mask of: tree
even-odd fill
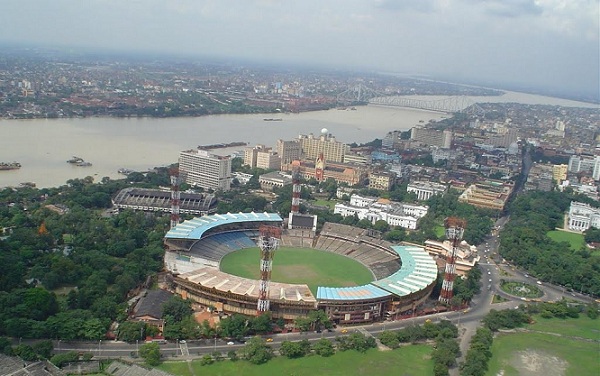
[[[272,323],[271,314],[267,312],[256,317],[251,320],[251,327],[253,332],[258,334],[262,334],[271,332],[273,327]]]
[[[303,357],[305,354],[304,350],[300,344],[299,342],[283,341],[280,348],[280,353],[288,358],[296,358]]]
[[[52,353],[54,349],[52,341],[48,340],[44,340],[36,343],[32,346],[34,352],[44,359],[50,359],[52,355]]]
[[[168,317],[172,318],[173,322],[181,322],[185,318],[189,317],[193,312],[190,300],[185,300],[180,297],[175,295],[170,298],[162,305],[162,309],[163,317]]]
[[[390,227],[388,223],[386,221],[382,220],[377,220],[373,226],[374,229],[383,233],[387,232],[388,231]]]
[[[333,345],[333,343],[329,340],[325,338],[321,338],[321,339],[314,343],[312,347],[316,354],[321,356],[324,357],[328,357],[334,354],[335,352]]]
[[[246,345],[243,350],[244,358],[254,364],[262,364],[268,362],[273,356],[273,352],[272,348],[265,343],[264,339],[258,337],[254,337],[246,342]]]
[[[140,346],[139,351],[140,356],[145,360],[148,365],[153,366],[157,366],[160,362],[160,348],[158,343],[150,342],[152,343],[146,343]]]
[[[244,337],[248,332],[248,320],[244,315],[235,314],[231,316],[220,321],[220,325],[221,331],[223,336],[234,339],[238,340]]]
[[[395,332],[388,331],[384,331],[379,335],[379,339],[383,345],[393,349],[398,348],[400,344],[398,337]]]

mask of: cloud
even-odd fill
[[[436,0],[378,0],[375,4],[376,8],[383,10],[394,11],[416,11],[424,13],[429,13],[435,11],[437,7]]]
[[[538,16],[543,13],[544,9],[536,0],[473,0],[472,3],[484,8],[484,12],[492,16],[512,18],[530,16]]]

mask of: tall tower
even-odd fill
[[[294,215],[299,213],[300,198],[301,194],[300,175],[299,167],[294,165],[292,172],[292,196],[291,211]]]
[[[260,273],[261,276],[259,290],[259,294],[257,306],[257,315],[270,311],[269,290],[269,284],[271,276],[273,255],[279,244],[279,240],[281,237],[281,229],[277,227],[262,225],[259,229],[259,239],[258,244],[261,250]]]
[[[447,217],[444,222],[446,238],[450,241],[452,248],[450,256],[446,260],[445,274],[439,298],[439,301],[443,303],[449,304],[453,296],[453,284],[456,274],[456,266],[455,261],[457,248],[463,236],[466,225],[466,221],[456,217]]]
[[[170,228],[172,229],[179,223],[180,215],[180,196],[179,185],[180,181],[179,176],[179,168],[173,168],[169,170],[170,174],[171,188],[171,217]]]
[[[315,179],[319,182],[323,181],[324,177],[325,161],[323,153],[320,153],[316,160],[315,167]]]

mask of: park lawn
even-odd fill
[[[313,205],[318,206],[325,206],[329,208],[329,209],[333,209],[334,208],[337,201],[333,200],[317,200],[309,202]]]
[[[542,318],[539,314],[532,317],[536,323],[527,325],[527,329],[543,332],[554,333],[569,336],[592,339],[600,342],[600,319],[593,320],[583,314],[578,319],[569,318],[565,319],[553,318],[548,319]]]
[[[571,250],[579,250],[585,246],[584,236],[582,234],[574,233],[563,231],[554,230],[548,232],[546,235],[556,242],[565,242],[569,243]]]
[[[491,350],[493,355],[489,362],[486,376],[495,376],[499,375],[510,376],[559,375],[576,376],[597,374],[599,365],[597,344],[579,340],[574,340],[549,334],[516,332],[518,333],[503,333],[495,336]]]
[[[373,281],[373,276],[370,270],[355,260],[335,253],[304,248],[281,247],[274,253],[271,281],[276,282],[298,284],[307,284],[315,296],[318,286],[339,287],[360,286]],[[230,253],[223,258],[220,263],[220,270],[227,273],[250,279],[260,279],[259,267],[260,253],[260,248],[249,248]]]
[[[324,375],[331,376],[373,375],[416,376],[429,376],[433,374],[433,362],[430,358],[432,347],[427,345],[412,345],[389,351],[380,351],[373,348],[365,353],[353,351],[340,352],[326,358],[315,355],[297,359],[288,359],[284,357],[277,357],[262,365],[254,365],[246,361],[222,361],[206,366],[201,366],[199,361],[192,361],[192,367],[196,375],[229,376],[235,376],[239,375],[250,376],[279,375],[310,376]],[[168,362],[161,364],[158,368],[178,376],[192,376],[186,366],[174,368],[173,365],[185,362]]]

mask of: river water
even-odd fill
[[[254,145],[259,143],[274,147],[277,139],[292,139],[301,134],[319,134],[322,128],[327,128],[331,134],[344,143],[365,142],[384,137],[387,132],[393,130],[406,130],[420,123],[443,118],[443,114],[404,108],[365,106],[350,110],[337,110],[275,115],[271,114],[225,115],[190,118],[100,118],[0,120],[0,162],[19,162],[22,166],[20,170],[0,171],[0,187],[16,186],[23,182],[35,182],[38,187],[54,187],[66,184],[69,179],[91,176],[98,182],[104,177],[123,178],[116,171],[121,168],[143,171],[159,166],[165,166],[177,162],[180,151],[194,148],[200,145],[241,141]],[[509,93],[500,97],[473,97],[477,102],[511,102],[586,107],[595,106],[590,104],[521,93]],[[78,156],[93,164],[88,167],[78,167],[65,162],[73,156]],[[215,153],[227,154],[244,147],[216,150]],[[283,121],[263,121],[265,117],[281,117]],[[421,99],[437,99],[441,97],[417,97]]]

